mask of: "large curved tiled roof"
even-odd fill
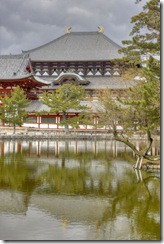
[[[23,53],[29,53],[31,61],[103,61],[107,60],[108,61],[115,58],[120,58],[121,56],[118,51],[121,47],[114,42],[104,34],[99,32],[72,32],[64,35],[46,44],[31,50],[23,51]]]
[[[26,77],[28,77],[32,74],[28,72],[27,72],[26,68],[29,62],[29,58],[28,55],[24,55],[20,54],[22,55],[0,55],[0,79],[20,79]]]
[[[28,72],[26,68],[30,63],[29,56],[25,54],[21,54],[19,55],[0,55],[0,81],[3,82],[7,81],[8,79],[11,83],[12,82],[16,80],[20,80],[26,78],[33,78],[33,82],[34,80],[39,84],[50,85],[51,83],[52,82],[48,81],[36,76],[34,76],[33,72]]]

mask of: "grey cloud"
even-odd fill
[[[0,33],[1,39],[0,54],[16,53],[20,53],[22,49],[26,50],[34,48],[52,40],[63,34],[66,26],[72,26],[72,31],[96,31],[98,25],[103,25],[105,29],[105,34],[121,45],[121,41],[127,39],[131,29],[130,18],[142,10],[142,4],[134,4],[135,0],[85,0],[81,1],[77,0],[30,0],[26,1],[18,0],[1,0],[0,17]],[[143,0],[144,3],[147,0]]]

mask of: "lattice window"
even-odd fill
[[[49,123],[47,124],[51,123],[55,124],[56,122],[56,117],[50,117],[46,116],[48,117],[44,116],[46,117],[41,117],[41,123]]]
[[[33,117],[35,116],[31,117],[27,117],[25,120],[26,123],[37,123],[37,117]]]

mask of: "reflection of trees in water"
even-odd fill
[[[49,191],[61,193],[80,194],[86,195],[84,194],[104,195],[113,194],[117,190],[113,188],[113,180],[115,183],[115,188],[119,188],[121,184],[119,181],[116,181],[117,173],[114,167],[111,163],[112,161],[110,156],[108,154],[107,158],[101,153],[97,154],[98,158],[95,160],[95,156],[90,153],[84,154],[79,153],[75,155],[69,152],[63,152],[61,159],[61,164],[57,161],[55,165],[50,165],[46,163],[37,161],[33,161],[33,163],[28,163],[31,161],[25,157],[20,153],[10,153],[5,156],[0,158],[1,165],[0,166],[2,174],[0,181],[0,186],[9,188],[13,190],[17,190],[25,192],[30,192],[40,185],[40,190],[46,184],[49,189]],[[131,177],[129,171],[129,180]]]
[[[26,193],[26,197],[24,200],[25,205],[28,206],[30,197],[34,190],[40,194],[47,193],[73,195],[83,195],[97,197],[103,196],[109,198],[109,207],[104,210],[103,218],[97,220],[97,228],[102,230],[105,226],[106,232],[117,232],[117,222],[120,216],[124,216],[128,222],[129,233],[132,237],[137,233],[143,233],[142,228],[148,235],[151,231],[156,238],[159,232],[159,207],[160,203],[159,188],[159,180],[155,179],[153,174],[149,174],[143,171],[138,171],[138,178],[130,164],[134,160],[131,151],[117,150],[117,157],[113,157],[113,150],[96,150],[92,151],[85,149],[85,153],[77,148],[71,151],[69,142],[63,146],[63,150],[58,151],[58,156],[55,150],[53,154],[50,153],[50,148],[44,153],[40,150],[39,160],[37,156],[31,163],[31,155],[38,155],[38,150],[34,150],[32,145],[24,152],[21,144],[15,144],[10,151],[10,153],[1,154],[0,161],[0,169],[1,173],[0,184],[0,188],[22,191]],[[53,164],[50,164],[43,160],[47,157],[53,160]],[[39,144],[35,143],[36,149]],[[46,157],[41,157],[43,153]]]
[[[125,228],[126,224],[129,231],[130,232],[126,234],[128,234],[131,240],[135,239],[138,234],[138,240],[149,240],[149,235],[154,236],[154,240],[160,239],[160,181],[158,177],[152,175],[145,178],[141,181],[135,184],[131,185],[126,193],[122,195],[118,195],[117,197],[109,199],[110,205],[105,211],[103,215],[102,219],[97,222],[97,229],[103,229],[111,235],[118,232],[117,225],[118,218],[122,216],[127,220],[124,219],[122,223]]]
[[[95,147],[93,151],[87,151],[87,147],[85,153],[76,148],[75,151],[70,150],[71,145],[68,140],[63,144],[63,148],[58,155],[58,158],[54,157],[53,165],[48,164],[42,160],[42,166],[45,165],[40,172],[36,174],[40,167],[38,162],[33,161],[33,164],[29,164],[30,158],[28,153],[28,159],[26,154],[22,150],[22,146],[20,142],[18,144],[15,140],[15,144],[13,141],[13,153],[5,154],[7,155],[0,158],[9,162],[7,167],[5,162],[2,168],[3,172],[3,178],[7,176],[11,183],[11,186],[16,189],[27,188],[33,184],[35,186],[46,184],[48,188],[55,192],[79,194],[87,194],[110,195],[119,194],[120,189],[126,191],[128,188],[128,184],[122,189],[122,182],[124,181],[133,184],[134,180],[131,176],[131,167],[126,167],[120,178],[119,179],[117,171],[125,168],[121,165],[117,168],[113,158],[113,150],[97,151],[95,155]],[[133,162],[132,153],[122,150],[117,152],[117,156],[116,160],[124,160],[129,162]],[[32,150],[32,143],[29,142],[29,151],[34,151],[36,155],[38,152],[38,142],[34,142],[37,150]],[[110,145],[115,148],[117,142],[113,141]],[[17,147],[18,154],[15,152]],[[94,140],[93,146],[96,142]],[[78,144],[76,142],[73,146]],[[104,144],[107,144],[106,140]],[[28,183],[29,180],[32,183]],[[5,180],[3,180],[4,185]]]
[[[36,182],[34,176],[36,172],[37,168],[35,165],[33,165],[27,164],[27,162],[24,157],[21,153],[15,153],[15,150],[14,153],[9,153],[4,156],[6,157],[2,156],[0,158],[0,170],[1,174],[0,179],[0,189],[5,189],[5,190],[9,189],[11,191],[17,191],[24,192],[25,194],[24,203],[27,207],[28,206],[29,198],[36,186]]]
[[[42,173],[38,178],[38,179],[40,183],[43,184],[43,188],[45,184],[49,186],[49,187],[46,188],[46,191],[55,193],[59,193],[64,194],[62,193],[75,194],[80,194],[84,192],[85,190],[85,179],[86,173],[85,169],[77,169],[79,168],[73,169],[69,169],[61,167],[49,165],[48,170]]]
[[[38,179],[40,186],[43,184],[42,190],[55,193],[68,194],[83,194],[81,195],[91,194],[97,196],[112,196],[116,194],[120,194],[120,191],[124,192],[128,189],[129,185],[127,184],[133,184],[135,181],[134,177],[132,177],[132,168],[126,163],[126,167],[122,165],[121,160],[119,165],[111,160],[106,160],[96,161],[92,160],[86,163],[78,163],[72,159],[67,161],[63,167],[62,163],[58,165],[58,161],[55,165],[50,165],[39,175]],[[122,182],[129,182],[122,187]],[[120,175],[118,178],[118,171],[120,171]],[[81,157],[85,158],[85,155]],[[46,185],[46,188],[43,186]]]

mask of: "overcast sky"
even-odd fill
[[[104,33],[114,41],[121,45],[121,41],[129,39],[129,34],[132,28],[131,22],[131,17],[142,11],[142,7],[146,0],[142,0],[143,3],[135,4],[135,0],[0,0],[0,54],[15,54],[20,53],[24,50],[29,50],[44,44],[57,38],[65,33],[65,29],[67,26],[71,26],[73,31],[96,31],[98,30],[97,26],[102,25],[105,29]]]

